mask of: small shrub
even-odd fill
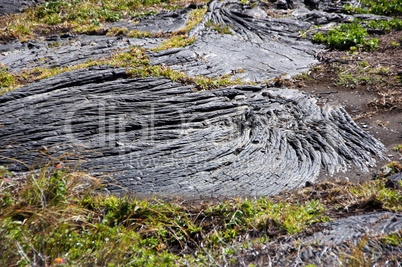
[[[391,31],[392,30],[402,30],[402,20],[396,19],[398,18],[394,18],[391,20],[374,20],[366,21],[362,22],[363,24],[367,29],[374,30],[378,33],[386,33]]]
[[[366,41],[366,37],[369,35],[366,29],[360,25],[358,20],[356,20],[352,23],[344,23],[333,29],[324,34],[320,32],[316,33],[313,37],[313,41],[319,43],[326,43],[329,47],[339,49],[346,50],[354,46],[361,47],[365,46],[371,49],[378,47],[378,39],[372,38]]]
[[[402,15],[402,0],[362,0],[363,1],[358,1],[362,4],[358,6],[353,6],[349,4],[345,5],[344,7],[346,11],[347,12],[357,14],[355,13],[362,14],[372,14],[383,15],[392,16],[390,15],[397,16]]]
[[[6,71],[8,69],[1,69],[0,72],[0,88],[4,88],[13,86],[15,84],[15,80],[14,75]]]

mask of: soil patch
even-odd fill
[[[329,50],[320,55],[323,64],[315,66],[308,72],[303,75],[299,75],[293,82],[292,86],[315,96],[321,104],[339,105],[344,107],[359,126],[383,143],[387,149],[387,160],[378,162],[380,166],[386,164],[390,161],[402,161],[402,153],[392,150],[402,143],[402,51],[401,32],[393,32],[380,37],[379,49],[371,51],[359,51],[351,52]],[[337,179],[346,179],[357,182],[363,181],[371,178],[371,174],[358,171],[352,171],[347,173],[336,175]],[[285,81],[279,80],[284,85],[290,85]],[[324,174],[322,178],[330,178]]]

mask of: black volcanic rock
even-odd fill
[[[385,184],[385,188],[386,187],[394,189],[401,189],[401,184],[400,186],[399,182],[402,181],[402,173],[396,173],[387,178],[387,180]]]

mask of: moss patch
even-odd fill
[[[117,67],[127,68],[127,73],[134,77],[166,77],[183,84],[194,84],[198,90],[206,90],[213,89],[225,86],[240,84],[254,84],[242,82],[240,79],[235,80],[231,80],[229,75],[215,78],[209,78],[201,76],[190,77],[181,72],[172,70],[165,66],[151,66],[148,58],[145,53],[146,49],[135,47],[131,47],[130,51],[120,53],[98,60],[92,60],[76,65],[58,68],[35,68],[26,70],[21,73],[12,74],[8,72],[4,68],[0,75],[1,88],[0,95],[20,87],[24,85],[41,79],[50,77],[63,72],[99,65],[111,65]],[[179,37],[167,40],[158,50],[181,46],[193,42],[194,38]]]

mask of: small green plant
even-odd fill
[[[186,24],[186,27],[176,32],[173,33],[178,35],[182,34],[186,34],[193,28],[203,20],[203,18],[207,11],[207,7],[206,6],[202,8],[199,8],[195,9],[189,13],[189,19]]]
[[[121,28],[117,27],[115,27],[111,29],[107,32],[107,34],[105,35],[109,36],[113,36],[126,35],[130,32],[129,31],[126,27]]]
[[[340,73],[337,78],[336,80],[336,84],[347,87],[352,88],[352,89],[355,88],[359,81],[358,78],[355,77],[354,74],[350,73]]]
[[[378,33],[386,33],[391,31],[392,30],[402,30],[402,20],[395,18],[391,19],[393,20],[376,20],[364,21],[362,22],[363,24],[367,29],[374,30]]]
[[[382,243],[385,244],[395,246],[401,246],[402,244],[402,232],[398,232],[400,233],[397,233],[385,236],[382,238],[381,239]]]
[[[381,66],[372,70],[372,73],[376,74],[385,75],[389,73],[390,72],[390,68],[389,67],[385,67]]]
[[[349,13],[368,14],[386,15],[388,16],[392,15],[394,16],[398,16],[402,15],[402,1],[400,0],[361,0],[363,1],[358,1],[362,4],[358,6],[353,6],[349,4],[344,5],[345,10]]]
[[[51,48],[59,47],[63,45],[62,43],[55,41],[56,42],[52,42],[48,44],[48,47]],[[44,58],[43,58],[38,61],[40,61],[44,60]]]
[[[314,34],[313,39],[314,42],[327,44],[329,47],[339,49],[346,50],[352,47],[367,47],[370,49],[377,48],[379,40],[374,38],[367,40],[366,39],[369,35],[366,29],[360,25],[358,20],[356,20],[352,23],[344,23],[325,33],[326,34],[319,32]]]
[[[0,70],[0,88],[4,88],[13,86],[15,83],[15,79],[14,75],[8,72],[6,68],[4,68]]]
[[[307,38],[307,32],[309,31],[306,30],[304,31],[300,31],[298,37],[301,38]]]
[[[358,63],[360,68],[364,68],[369,67],[369,63],[366,61],[362,61]]]
[[[151,33],[147,32],[143,32],[135,30],[131,30],[133,31],[129,31],[127,34],[128,37],[139,38],[151,37],[152,35]]]
[[[393,150],[398,152],[402,152],[402,145],[398,145],[394,147],[393,146]]]
[[[391,162],[385,166],[391,168],[392,170],[391,174],[398,173],[398,172],[402,172],[402,164],[399,163],[395,161],[393,161]]]
[[[209,20],[205,24],[205,26],[221,34],[233,34],[231,27],[225,24],[216,24]]]

